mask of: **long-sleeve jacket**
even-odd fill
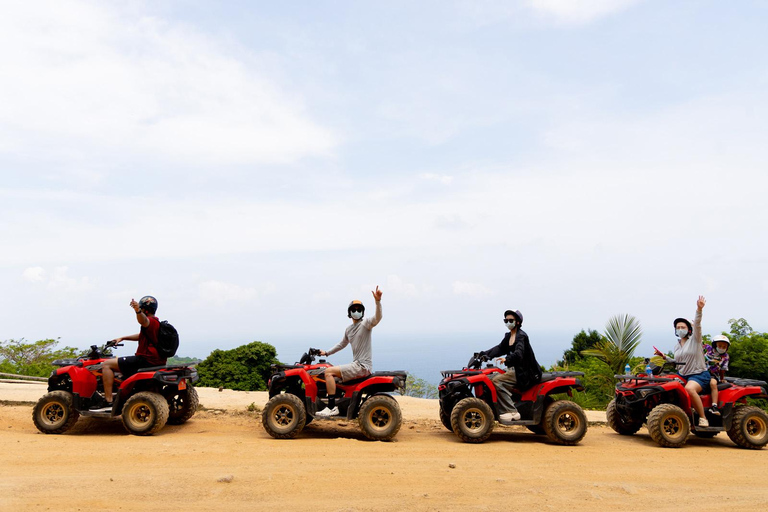
[[[674,361],[679,362],[684,364],[678,368],[679,374],[683,376],[698,374],[707,370],[707,366],[702,348],[702,335],[701,331],[702,309],[697,309],[692,327],[693,331],[683,344],[679,342],[674,346]]]
[[[523,331],[518,329],[514,343],[510,345],[511,332],[506,333],[501,342],[484,353],[491,358],[500,357],[506,354],[506,366],[515,368],[515,373],[517,380],[517,388],[521,390],[528,389],[540,381],[542,374],[541,368],[536,359],[527,334]]]

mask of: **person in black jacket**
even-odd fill
[[[520,414],[515,407],[512,393],[513,389],[523,391],[538,383],[542,375],[541,368],[536,359],[527,334],[520,328],[523,322],[523,317],[520,311],[507,310],[504,314],[504,321],[509,331],[498,345],[483,353],[491,358],[504,356],[504,362],[508,369],[506,373],[497,375],[492,381],[496,389],[500,414],[499,418],[502,422],[520,420]]]

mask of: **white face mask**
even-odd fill
[[[722,347],[717,347],[716,350],[719,354],[723,354],[726,353],[727,349],[721,348]]]
[[[688,330],[685,328],[681,329],[676,329],[676,331],[675,332],[677,337],[681,339],[687,336],[688,334]]]
[[[355,311],[350,312],[351,319],[357,320],[361,319],[363,316],[363,312]]]
[[[516,326],[516,322],[513,320],[505,320],[505,324],[508,328],[509,330],[513,330]]]

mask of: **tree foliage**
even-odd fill
[[[250,391],[265,390],[267,381],[271,374],[270,365],[278,362],[276,358],[276,349],[270,344],[256,341],[230,350],[215,350],[203,361],[197,365],[199,377],[198,386],[221,387],[229,389]]]
[[[728,375],[768,381],[768,333],[761,333],[753,330],[744,318],[729,320],[731,345],[729,351],[730,361]]]
[[[584,357],[581,354],[582,351],[592,348],[601,341],[601,336],[599,332],[595,330],[589,329],[586,331],[582,329],[580,332],[573,337],[571,348],[565,351],[562,360],[558,362],[558,365],[572,364]]]
[[[59,343],[59,339],[46,339],[33,342],[26,342],[23,338],[18,340],[7,340],[0,343],[0,372],[32,376],[48,377],[55,367],[51,364],[54,360],[64,358],[75,358],[78,354],[77,348],[67,347],[55,350],[55,346]]]
[[[411,374],[408,374],[406,382],[406,389],[404,393],[401,389],[400,392],[401,395],[421,398],[433,399],[438,397],[438,387],[423,379],[417,377]]]
[[[592,348],[581,351],[582,355],[596,357],[602,360],[617,374],[622,372],[626,364],[630,363],[635,350],[641,341],[642,331],[639,321],[634,316],[627,314],[612,316],[607,322],[603,338]]]

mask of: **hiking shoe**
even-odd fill
[[[521,417],[520,413],[516,411],[512,412],[510,412],[504,413],[499,416],[500,421],[505,422],[515,421],[520,419]]]
[[[719,416],[721,416],[721,413],[716,405],[712,405],[709,409],[709,412],[714,415]]]
[[[705,418],[700,417],[698,420],[698,427],[709,427],[709,423],[707,419]]]
[[[321,417],[328,417],[337,416],[339,415],[339,411],[338,407],[334,407],[333,409],[329,409],[327,406],[326,408],[316,413],[316,416]]]

